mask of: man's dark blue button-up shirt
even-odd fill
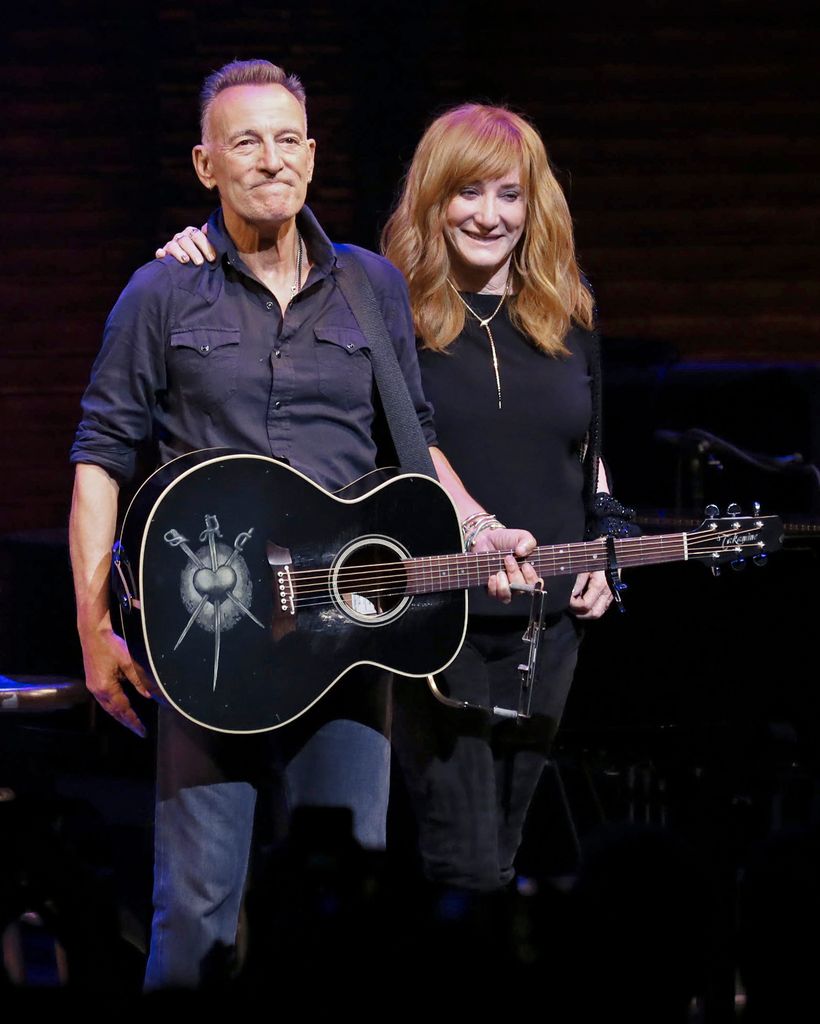
[[[312,263],[307,282],[282,315],[278,302],[244,265],[225,229],[219,210],[209,220],[208,236],[217,253],[217,261],[198,267],[179,264],[170,257],[144,265],[134,275],[111,312],[83,402],[83,415],[71,453],[71,461],[99,464],[118,480],[130,480],[135,472],[137,450],[155,441],[161,462],[197,448],[224,447],[282,458],[328,489],[336,489],[375,468],[374,385],[368,345],[335,280],[336,260],[333,247],[307,207],[296,219]],[[365,263],[428,444],[436,444],[431,411],[423,395],[415,351],[414,331],[403,277],[389,262],[371,252],[356,250]]]

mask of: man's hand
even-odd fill
[[[80,463],[75,468],[75,480],[69,528],[70,549],[76,596],[78,631],[83,652],[86,686],[104,710],[138,735],[145,736],[145,728],[130,703],[122,684],[126,679],[144,696],[151,697],[151,685],[145,673],[132,660],[124,641],[113,632],[109,607],[109,576],[111,561],[110,553],[115,531],[119,487],[115,480],[101,466]]]
[[[600,618],[606,611],[613,599],[604,571],[590,573],[581,573],[577,576],[570,599],[569,610],[577,618],[583,620],[590,620]]]
[[[86,686],[103,709],[114,718],[139,736],[144,737],[146,733],[145,727],[133,708],[123,687],[127,681],[143,696],[149,699],[152,695],[152,688],[148,677],[141,667],[133,661],[122,638],[109,629],[102,629],[83,636],[82,641]]]
[[[216,252],[207,240],[207,223],[200,228],[189,226],[174,235],[172,239],[156,250],[155,257],[160,259],[167,255],[174,257],[179,263],[186,263],[190,261],[199,266],[203,264],[205,259],[211,262],[216,259]]]
[[[478,534],[473,549],[477,552],[486,552],[497,551],[506,552],[513,551],[518,558],[523,558],[535,548],[536,542],[532,534],[527,531],[511,529],[487,529]],[[488,582],[488,594],[506,604],[512,600],[511,584],[533,586],[540,580],[533,566],[528,561],[520,565],[514,555],[507,555],[504,560],[505,568],[491,577]]]

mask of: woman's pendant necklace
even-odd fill
[[[486,330],[490,344],[493,369],[495,375],[498,409],[502,409],[502,391],[500,377],[499,362],[493,336],[489,324],[500,311],[507,296],[509,285],[509,276],[498,304],[495,309],[489,317],[483,318],[473,310],[449,279],[448,282],[466,309],[477,320],[480,327]]]

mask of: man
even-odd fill
[[[190,270],[168,259],[138,269],[112,310],[83,404],[84,415],[71,454],[77,469],[69,533],[87,687],[108,713],[142,736],[145,730],[123,687],[126,681],[148,698],[152,683],[111,627],[107,590],[120,482],[133,478],[139,448],[154,441],[161,462],[194,449],[220,446],[282,458],[329,490],[339,487],[375,468],[373,381],[367,343],[337,285],[334,249],[304,202],[314,166],[315,142],[307,136],[304,90],[298,80],[266,61],[231,63],[205,79],[201,108],[202,142],[193,148],[194,170],[207,190],[218,189],[221,207],[209,220],[208,238],[218,254],[216,261]],[[160,708],[153,926],[146,987],[197,986],[213,949],[233,945],[248,861],[257,785],[273,777],[283,817],[298,805],[341,806],[352,810],[354,835],[364,847],[384,846],[389,767],[388,716],[389,680],[374,669],[362,668],[345,676],[329,695],[289,726],[263,736],[228,736],[203,729],[170,709]],[[436,447],[430,411],[421,391],[410,312],[401,274],[380,257],[358,250],[372,282],[438,474],[464,520],[480,511]],[[535,540],[525,532],[500,529],[482,531],[474,548],[530,552]],[[510,600],[509,582],[535,582],[533,570],[508,558],[507,571],[492,579],[489,589],[501,599]]]

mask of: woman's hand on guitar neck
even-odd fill
[[[518,558],[523,558],[535,548],[536,544],[535,538],[528,531],[503,528],[483,531],[476,539],[473,550],[477,552],[515,552],[515,556],[508,554],[504,556],[504,569],[490,577],[487,587],[489,595],[505,604],[510,602],[513,595],[511,585],[522,586],[534,586],[539,582],[539,578],[533,566],[528,562],[519,563]]]
[[[159,259],[169,255],[181,263],[193,262],[197,266],[202,265],[206,259],[212,262],[216,257],[215,251],[207,239],[207,223],[200,228],[189,226],[177,233],[167,242],[155,251],[155,257]]]

